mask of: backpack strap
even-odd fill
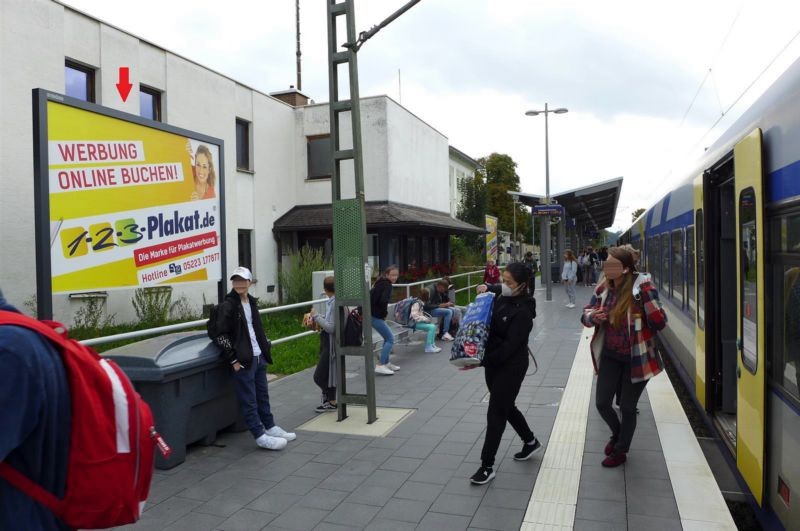
[[[27,477],[7,463],[0,461],[0,476],[26,495],[40,503],[60,518],[65,508],[62,501],[54,495]],[[76,347],[66,338],[66,330],[61,324],[54,321],[40,321],[16,312],[6,311],[0,311],[0,325],[10,325],[23,327],[36,332],[50,340],[59,347],[71,351]],[[63,334],[58,332],[58,330],[63,330]]]

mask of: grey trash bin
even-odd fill
[[[212,444],[219,431],[232,426],[241,430],[246,428],[237,424],[239,412],[231,369],[221,358],[217,347],[210,341],[205,333],[193,332],[182,332],[149,339],[120,347],[103,353],[104,357],[112,358],[132,381],[136,389],[152,409],[157,429],[172,449],[170,457],[166,459],[156,451],[156,469],[169,469],[183,462],[185,458],[187,445],[200,441],[204,444]]]

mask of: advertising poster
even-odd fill
[[[166,285],[187,282],[220,280],[222,254],[220,197],[221,181],[221,141],[202,140],[51,100],[47,104],[47,143],[39,148],[47,151],[47,196],[49,208],[52,293],[58,293]]]
[[[497,232],[498,218],[487,215],[485,217],[485,227],[487,232],[486,237],[486,260],[492,260],[497,261],[498,249],[498,236]]]

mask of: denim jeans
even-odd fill
[[[383,365],[389,362],[389,358],[394,342],[394,337],[391,330],[384,320],[372,316],[372,327],[383,337],[384,343],[380,355],[379,363]]]
[[[570,280],[564,280],[567,296],[568,294],[569,303],[575,304],[576,299],[576,295],[575,291],[576,279]]]
[[[431,316],[436,317],[443,317],[443,333],[448,333],[453,315],[453,310],[449,308],[437,308],[430,311]]]
[[[267,430],[272,428],[275,424],[270,408],[267,384],[266,364],[263,354],[254,358],[250,367],[243,368],[234,373],[235,377],[235,388],[241,412],[249,429],[255,438],[259,437]]]

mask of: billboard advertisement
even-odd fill
[[[49,275],[53,294],[167,285],[200,281],[219,281],[222,277],[223,248],[222,167],[223,141],[37,90],[38,97],[37,224],[39,239],[44,239],[49,228]]]
[[[486,260],[494,260],[496,263],[498,256],[498,235],[497,231],[498,223],[498,218],[487,215],[485,217],[485,227],[487,232],[486,237]]]

